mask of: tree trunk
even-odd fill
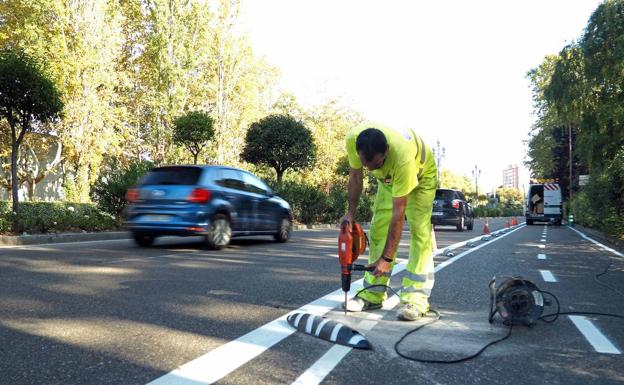
[[[283,175],[284,174],[284,170],[282,170],[276,169],[277,177],[277,185],[281,187]]]
[[[18,190],[19,184],[17,178],[17,163],[19,152],[19,144],[13,135],[12,141],[11,164],[11,175],[12,197],[12,210],[13,214],[12,231],[16,234],[18,231],[18,212],[19,214]]]
[[[194,159],[194,165],[197,165],[197,161],[198,155],[200,153],[193,153]]]

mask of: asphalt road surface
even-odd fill
[[[538,322],[530,328],[515,325],[510,337],[467,362],[452,364],[419,363],[397,356],[394,345],[404,334],[432,320],[432,316],[416,322],[396,321],[396,296],[389,298],[382,310],[346,315],[340,309],[343,297],[336,251],[337,229],[295,231],[291,241],[283,245],[264,238],[236,239],[228,249],[209,252],[198,238],[160,238],[152,248],[138,248],[128,240],[39,245],[0,248],[0,384],[361,384],[624,384],[624,320],[600,315],[562,315],[553,323]],[[523,276],[558,298],[562,312],[624,313],[624,257],[621,250],[608,250],[567,226],[520,225],[487,241],[480,240],[484,222],[477,221],[472,231],[457,232],[451,227],[437,229],[436,282],[430,302],[442,318],[407,336],[398,348],[404,355],[428,359],[456,359],[473,354],[489,342],[507,335],[508,328],[499,321],[487,323],[490,301],[487,285],[493,276]],[[355,328],[371,342],[373,350],[356,350],[295,331],[284,320],[290,312],[308,312],[321,315]],[[398,289],[405,263],[396,265],[391,285]],[[409,233],[405,231],[398,258],[407,258]],[[491,230],[502,230],[505,220],[489,220]],[[352,295],[361,285],[361,274],[354,273]],[[557,311],[554,302],[544,313]]]

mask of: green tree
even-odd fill
[[[281,185],[284,173],[288,170],[300,170],[313,164],[316,154],[316,148],[310,130],[301,122],[288,115],[270,115],[252,124],[249,129],[246,136],[246,143],[241,156],[244,161],[258,165],[264,165],[272,167],[276,173],[278,185]]]
[[[208,86],[207,99],[211,101],[210,109],[215,119],[215,138],[211,150],[216,162],[220,164],[237,164],[240,160],[240,155],[245,143],[246,130],[251,124],[267,114],[267,101],[272,100],[272,89],[278,74],[277,69],[267,64],[265,60],[255,56],[248,36],[241,31],[240,18],[240,0],[219,0],[216,4],[210,26],[212,40],[208,53],[210,58],[204,78]]]
[[[501,204],[505,207],[511,207],[520,205],[523,205],[523,200],[524,200],[522,191],[518,189],[514,188],[505,188],[501,187],[496,189],[496,194]]]
[[[173,137],[174,142],[183,145],[193,156],[194,164],[197,164],[197,159],[200,152],[204,149],[207,144],[214,136],[213,119],[207,113],[200,111],[192,111],[175,119]]]
[[[20,146],[27,132],[31,132],[44,127],[44,124],[52,121],[60,116],[63,106],[59,93],[55,85],[44,73],[38,62],[20,50],[3,49],[0,53],[0,117],[6,119],[11,131],[11,177],[13,208],[14,216],[13,229],[17,232],[18,225],[17,221],[19,209],[17,166]]]
[[[89,187],[95,180],[105,152],[111,154],[120,153],[121,137],[125,129],[124,120],[125,109],[119,104],[120,96],[118,62],[123,40],[120,27],[122,18],[118,0],[88,0],[80,1],[46,0],[34,1],[8,0],[0,3],[0,18],[5,22],[0,24],[0,46],[19,46],[41,62],[45,62],[51,77],[58,86],[64,106],[64,116],[53,128],[62,142],[65,193],[68,199],[76,201],[89,201]]]
[[[442,181],[441,188],[450,189],[455,189],[460,190],[466,194],[474,191],[474,185],[469,177],[462,175],[460,175],[450,170],[446,169],[441,170]]]
[[[146,161],[138,161],[125,165],[121,164],[117,158],[111,158],[104,162],[104,168],[106,172],[96,181],[91,192],[91,198],[98,206],[102,210],[116,217],[120,217],[127,203],[125,196],[128,189],[137,185],[139,179],[149,171],[153,166],[152,162]]]

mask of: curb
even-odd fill
[[[0,246],[11,246],[28,245],[52,243],[77,242],[90,241],[128,239],[131,236],[126,232],[99,232],[95,233],[66,233],[40,234],[13,236],[0,236]]]
[[[29,245],[53,243],[64,243],[77,242],[94,241],[113,240],[130,239],[130,234],[126,231],[112,231],[108,232],[86,233],[59,233],[39,234],[12,236],[4,236],[0,235],[0,246],[12,246]],[[309,225],[301,224],[299,225],[293,225],[293,230],[328,229],[336,228],[339,226],[332,224],[327,224]]]
[[[624,250],[624,241],[603,233],[597,230],[589,228],[576,224],[574,224],[574,227],[578,228],[589,236],[597,239],[603,242],[619,248]]]

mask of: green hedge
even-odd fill
[[[20,202],[18,222],[19,227],[18,232],[37,233],[62,232],[100,231],[120,229],[121,220],[98,209],[95,204],[59,202]],[[10,202],[0,200],[0,233],[7,233],[11,231],[13,216]]]
[[[522,208],[512,207],[489,207],[482,206],[474,208],[474,213],[475,217],[502,217],[523,216],[524,214]]]
[[[345,189],[337,186],[332,187],[328,193],[321,191],[318,187],[308,184],[286,181],[280,186],[273,186],[275,192],[291,204],[294,218],[296,222],[308,224],[327,223],[337,223],[341,216],[346,212],[347,206],[347,193]],[[363,194],[360,199],[356,219],[360,222],[369,222],[371,218],[372,214],[371,208],[374,197]]]
[[[93,195],[99,199],[99,205],[93,204],[58,202],[20,202],[19,227],[19,232],[36,233],[116,230],[121,228],[122,222],[120,215],[115,215],[105,211],[118,212],[122,207],[120,197],[129,179],[135,181],[136,174],[134,170],[129,173],[132,177],[127,179],[123,176],[108,179],[117,186],[108,193],[104,192],[104,185],[111,186],[111,182],[102,185],[98,193]],[[332,187],[328,193],[312,185],[293,182],[284,182],[282,186],[273,188],[279,195],[291,204],[295,221],[303,224],[337,223],[340,217],[347,211],[347,193],[344,188],[337,186]],[[372,214],[373,195],[363,194],[360,199],[356,219],[360,222],[370,222]],[[0,201],[0,233],[7,233],[11,231],[12,217],[11,202]]]
[[[568,212],[574,214],[574,222],[589,227],[594,228],[620,239],[624,239],[624,147],[616,155],[612,160],[608,161],[604,170],[596,170],[591,174],[588,184],[582,187],[580,191],[574,194],[572,199],[567,206]]]
[[[120,217],[126,204],[125,195],[128,189],[135,186],[140,178],[145,174],[154,166],[152,162],[144,161],[138,162],[122,167],[116,159],[111,159],[108,165],[108,171],[101,177],[96,182],[91,190],[91,199],[104,211],[116,217]]]

